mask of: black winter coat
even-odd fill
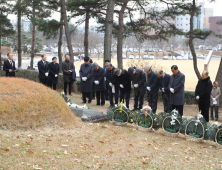
[[[125,87],[124,88],[120,88],[120,91],[123,93],[127,93],[131,92],[131,78],[128,72],[129,71],[127,71],[123,69],[121,75],[119,76],[117,76],[116,81],[119,83],[117,84],[121,84]]]
[[[13,65],[13,67],[8,60],[6,60],[4,61],[3,70],[6,71],[6,77],[15,77],[15,73],[16,69],[15,67],[15,63],[12,59]],[[9,71],[10,69],[14,71],[10,72]]]
[[[198,96],[201,98],[199,100],[201,101],[206,100],[210,100],[210,97],[212,89],[213,85],[212,87],[212,83],[211,81],[209,76],[208,78],[199,80],[197,85],[196,88],[195,93],[195,97]]]
[[[106,87],[105,81],[104,78],[105,74],[105,70],[103,68],[99,67],[99,71],[97,76],[96,73],[96,72],[94,69],[93,74],[93,83],[94,83],[95,91],[105,91]],[[99,81],[99,83],[97,86],[94,82],[95,81]]]
[[[43,60],[40,60],[38,63],[39,77],[39,79],[47,79],[47,76],[46,78],[45,73],[48,73],[49,71],[49,65],[48,61],[45,61],[46,64],[44,66]]]
[[[58,82],[58,77],[55,77],[55,74],[59,75],[60,70],[59,65],[60,64],[56,63],[54,64],[52,61],[49,65],[49,81],[48,79],[49,83],[53,84],[57,84]]]

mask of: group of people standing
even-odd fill
[[[144,102],[144,95],[147,94],[147,98],[149,105],[156,114],[159,92],[161,90],[164,108],[164,112],[170,112],[175,108],[183,117],[184,95],[184,91],[185,75],[179,71],[178,66],[174,65],[171,67],[172,75],[166,73],[160,69],[155,72],[148,64],[142,69],[134,67],[129,67],[128,70],[115,68],[109,60],[105,60],[105,67],[103,68],[96,63],[91,63],[90,58],[86,56],[79,72],[81,81],[80,86],[80,90],[82,93],[82,97],[83,103],[91,104],[93,94],[95,90],[96,95],[97,105],[105,106],[105,100],[109,100],[111,106],[117,105],[119,101],[125,103],[127,108],[129,108],[129,104],[132,85],[134,89],[134,110],[142,109]],[[221,92],[217,80],[212,84],[208,71],[203,71],[202,75],[202,79],[199,80],[195,91],[195,96],[198,103],[199,109],[208,123],[209,119],[209,109],[211,106],[211,120],[214,120],[213,110],[215,110],[215,120],[218,121],[218,113],[219,99]],[[43,84],[55,90],[58,82],[58,76],[60,72],[60,68],[56,57],[53,57],[50,64],[46,59],[46,55],[42,55],[42,60],[38,61],[39,77],[39,81]],[[65,59],[62,63],[62,68],[65,94],[67,95],[67,86],[69,86],[69,95],[71,95],[72,85],[76,78],[75,68],[73,62],[70,62],[69,55],[65,55]],[[6,73],[6,77],[14,77],[16,72],[20,70],[15,68],[15,63],[12,59],[12,53],[7,53],[8,59],[4,61],[3,69]]]

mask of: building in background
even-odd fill
[[[218,22],[222,22],[222,16],[216,16],[212,17],[209,17],[210,29],[212,32],[213,30],[213,34],[211,34],[209,38],[211,39],[216,38],[215,34],[218,35],[222,35],[222,24],[218,24]]]
[[[212,17],[213,15],[213,8],[205,8],[204,10],[205,16],[204,21],[204,25],[203,29],[204,31],[208,31],[210,28],[209,17]]]

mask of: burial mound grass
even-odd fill
[[[33,129],[45,127],[60,128],[58,127],[67,128],[77,127],[79,123],[75,116],[71,111],[62,97],[55,91],[39,83],[34,82],[26,79],[16,78],[5,78],[0,78],[0,129],[8,129],[12,130],[23,129]]]

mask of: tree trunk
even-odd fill
[[[33,69],[34,58],[35,50],[35,25],[36,24],[32,23],[32,43],[31,58],[30,65],[30,69]],[[35,18],[35,4],[33,1],[33,18]]]
[[[89,43],[88,38],[89,30],[89,26],[90,12],[88,11],[86,11],[86,15],[85,26],[85,31],[84,42],[85,56],[89,56],[89,51],[88,53],[89,49]]]
[[[123,19],[124,15],[124,12],[126,8],[128,1],[129,0],[124,0],[123,6],[122,7],[120,11],[119,12],[119,28],[117,42],[118,40],[117,45],[117,62],[118,68],[123,68],[122,57],[122,47],[123,41],[124,25]]]
[[[114,10],[115,0],[109,0],[108,2],[106,19],[105,24],[105,29],[104,46],[104,61],[106,60],[110,60],[111,62],[111,53],[112,37],[113,21],[113,16]],[[105,66],[105,64],[103,61],[103,66]]]
[[[61,0],[61,7],[63,19],[65,27],[65,32],[67,41],[67,45],[69,50],[70,60],[71,61],[74,63],[74,56],[72,47],[71,38],[70,36],[68,24],[67,17],[65,2],[65,0]]]
[[[21,10],[19,7],[18,12],[18,22],[17,20],[18,24],[17,22],[18,30],[18,69],[22,64],[22,54],[21,56],[22,51],[22,47],[21,43],[22,45],[21,39],[22,41],[21,34]]]
[[[222,71],[222,56],[221,59],[217,74],[216,78],[216,82],[217,80],[220,87],[221,93],[222,91],[222,73],[221,75]],[[219,99],[220,103],[220,107],[222,107],[222,94]]]
[[[61,25],[60,28],[60,32],[58,46],[58,55],[59,61],[60,73],[62,73],[62,45],[63,31],[63,25]],[[61,12],[60,22],[64,21],[63,20],[62,17],[63,19],[62,14],[62,9]]]
[[[190,18],[190,26],[189,41],[189,48],[190,46],[191,53],[193,57],[193,62],[194,70],[198,79],[201,79],[201,76],[197,66],[197,59],[193,43],[193,18],[195,14],[195,9],[196,7],[195,0],[193,0],[193,5],[192,12]]]

